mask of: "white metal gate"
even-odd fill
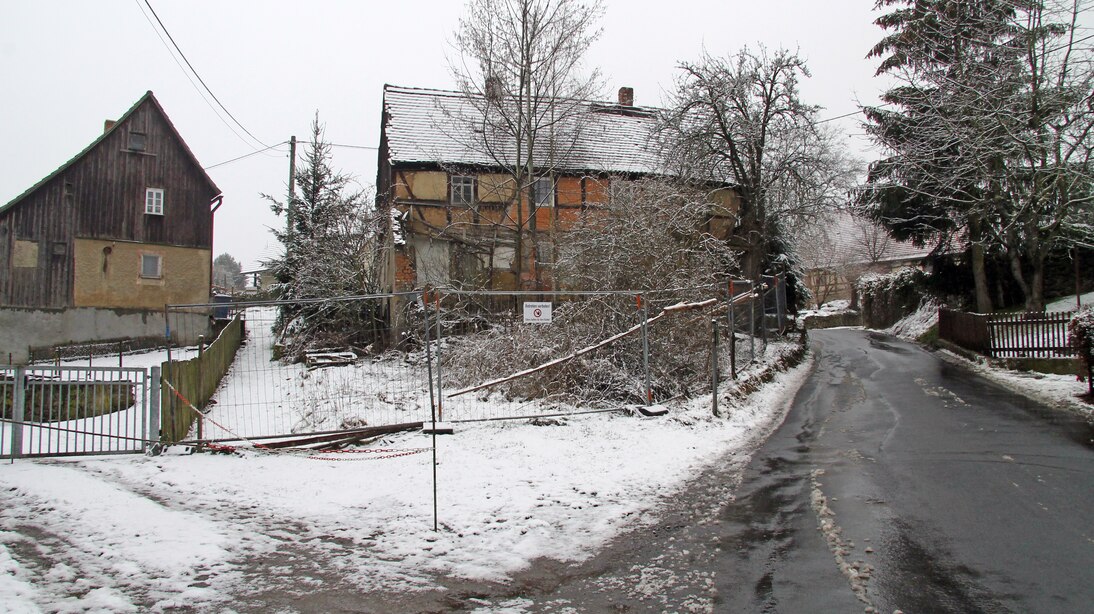
[[[141,453],[159,439],[159,368],[50,366],[0,366],[0,458],[17,458],[106,454]]]

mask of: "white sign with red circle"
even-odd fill
[[[551,323],[552,319],[552,303],[548,302],[524,302],[523,307],[524,323]]]

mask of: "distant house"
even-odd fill
[[[927,247],[917,247],[910,242],[893,239],[884,229],[872,221],[844,211],[829,213],[814,225],[811,231],[798,236],[798,250],[806,270],[806,285],[812,294],[814,303],[821,304],[837,300],[853,300],[853,285],[864,273],[888,273],[907,266],[919,266],[933,250]]]
[[[187,146],[150,90],[116,121],[107,121],[102,135],[59,168],[0,209],[0,328],[9,328],[9,334],[0,334],[0,351],[22,357],[28,345],[56,344],[163,334],[162,312],[166,303],[205,303],[209,299],[212,265],[213,214],[222,201],[221,192]],[[23,334],[10,334],[11,326],[19,326]]]
[[[386,85],[384,91],[377,183],[379,205],[395,219],[383,275],[385,289],[398,291],[427,286],[457,286],[505,290],[541,289],[554,283],[552,268],[555,243],[565,241],[565,233],[608,202],[613,182],[667,174],[653,138],[658,110],[634,105],[632,88],[620,88],[618,102],[580,102],[580,110],[551,124],[555,134],[540,134],[544,140],[566,131],[570,136],[562,151],[552,152],[549,159],[537,159],[528,186],[515,186],[506,166],[518,157],[511,142],[490,152],[481,147],[483,98],[460,92]],[[704,230],[722,238],[732,234],[738,207],[737,193],[727,184],[710,186],[711,214]],[[550,104],[542,104],[541,113],[550,113]]]

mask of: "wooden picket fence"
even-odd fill
[[[1070,346],[1067,326],[1074,312],[1036,312],[986,315],[943,309],[939,309],[939,334],[940,338],[993,358],[1073,358],[1076,354],[1074,348]]]

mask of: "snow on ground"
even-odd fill
[[[1032,398],[1050,406],[1075,412],[1088,418],[1094,420],[1094,406],[1078,398],[1087,392],[1088,388],[1086,381],[1079,381],[1075,375],[1065,375],[1045,374],[1034,372],[1009,370],[984,361],[972,361],[945,350],[938,352],[946,360],[964,365],[970,369],[1018,394]]]
[[[1046,305],[1046,311],[1075,311],[1078,307],[1075,295],[1070,295],[1054,300]],[[1094,304],[1094,292],[1089,292],[1079,297],[1082,306],[1089,306]]]
[[[816,309],[807,309],[799,310],[798,316],[802,318],[808,315],[831,315],[843,312],[848,311],[850,307],[850,301],[841,299],[827,302]]]
[[[184,602],[199,609],[225,607],[224,601],[263,588],[253,575],[253,562],[295,551],[312,552],[319,567],[366,592],[430,589],[436,576],[499,580],[542,557],[580,562],[617,534],[655,520],[657,506],[705,466],[733,451],[749,451],[782,416],[809,369],[808,363],[780,375],[724,418],[711,417],[709,399],[698,399],[658,419],[616,414],[581,415],[549,421],[458,424],[456,435],[436,437],[439,532],[433,532],[431,438],[416,432],[392,436],[378,444],[384,449],[416,453],[383,459],[381,454],[304,454],[249,451],[228,455],[182,454],[177,447],[160,457],[131,456],[18,462],[0,467],[0,601],[14,611],[162,611]],[[297,586],[319,585],[331,579],[290,569]]]
[[[923,302],[917,310],[897,322],[885,331],[895,336],[915,341],[925,333],[938,322],[939,303],[929,299]]]

